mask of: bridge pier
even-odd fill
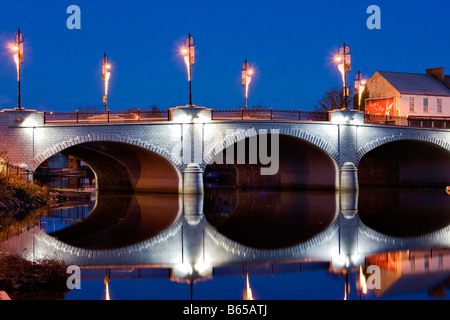
[[[185,194],[204,194],[203,181],[203,170],[197,163],[191,163],[187,165],[184,171],[183,192]]]
[[[355,165],[351,162],[345,162],[341,168],[340,171],[340,190],[343,191],[356,191],[359,189],[358,180],[358,176],[357,172],[358,170]]]
[[[358,190],[348,191],[340,191],[340,206],[339,229],[339,255],[332,258],[333,267],[339,269],[362,265],[364,261],[358,250],[358,229],[359,217],[357,213],[358,211]]]

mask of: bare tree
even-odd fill
[[[350,94],[344,101],[343,89],[338,87],[334,87],[329,90],[325,92],[321,99],[317,101],[318,105],[313,106],[315,110],[320,111],[327,111],[335,109],[340,109],[345,107],[345,106],[349,107],[352,105],[353,97],[353,91],[351,87],[349,88]]]

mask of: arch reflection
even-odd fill
[[[175,194],[128,194],[116,195],[99,193],[97,199],[96,205],[92,212],[82,221],[68,227],[48,234],[61,241],[73,246],[89,249],[111,249],[128,246],[141,242],[157,235],[169,227],[178,219],[182,207],[180,203],[179,195]]]
[[[361,221],[367,226],[377,231],[390,236],[403,237],[411,237],[418,236],[430,233],[446,227],[450,224],[450,198],[443,189],[412,189],[360,188],[359,193],[359,198],[358,211]]]
[[[205,192],[204,209],[206,220],[223,235],[243,245],[259,249],[279,249],[295,245],[306,241],[328,228],[334,221],[339,213],[338,194],[332,191],[323,191],[281,192],[275,191],[219,189],[210,189]]]

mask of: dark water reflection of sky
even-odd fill
[[[286,248],[306,241],[330,227],[339,215],[339,195],[334,192],[293,192],[243,191],[207,189],[203,199],[203,210],[207,222],[228,238],[252,248],[265,249]],[[149,195],[117,196],[99,196],[96,203],[72,208],[55,210],[53,214],[40,220],[40,225],[43,230],[69,244],[85,248],[108,249],[139,243],[157,235],[171,226],[180,216],[182,204],[178,196],[164,195]],[[348,276],[338,272],[332,272],[323,264],[302,264],[301,272],[295,270],[295,261],[290,261],[292,271],[275,273],[259,272],[256,267],[248,269],[251,288],[256,299],[344,299],[346,282],[351,286],[347,299],[448,299],[450,295],[450,252],[444,248],[423,248],[426,257],[440,254],[442,267],[434,274],[440,276],[439,289],[430,279],[430,289],[423,285],[419,291],[407,291],[408,284],[402,284],[406,291],[381,297],[369,290],[368,295],[362,295],[358,287],[359,270],[351,270]],[[450,196],[441,190],[419,190],[361,189],[354,199],[361,222],[373,230],[391,236],[408,238],[424,235],[440,230],[450,225]],[[189,299],[192,291],[194,299],[242,299],[245,282],[244,273],[218,276],[194,283],[192,288],[188,283],[173,281],[161,271],[162,277],[145,277],[125,279],[127,273],[145,274],[146,268],[115,267],[108,271],[104,268],[95,271],[85,270],[86,279],[82,284],[82,290],[73,290],[66,295],[66,299],[103,299],[105,295],[105,285],[102,275],[110,273],[108,287],[112,299]],[[403,266],[411,261],[405,259],[405,248],[400,248],[396,257],[397,264],[403,259]],[[409,274],[410,283],[423,278],[423,274],[417,274],[416,278]],[[384,253],[372,257],[372,261],[383,259]],[[398,279],[392,285],[399,283]]]

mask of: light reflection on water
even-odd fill
[[[383,290],[371,290],[363,295],[359,287],[359,267],[338,269],[333,266],[331,259],[320,260],[294,257],[285,261],[232,262],[214,266],[212,276],[192,280],[176,278],[170,266],[162,264],[148,265],[112,265],[83,268],[83,290],[73,290],[66,295],[66,299],[104,299],[106,276],[111,299],[242,299],[247,273],[252,292],[255,299],[381,299],[449,299],[450,261],[450,248],[434,246],[410,249],[399,244],[398,248],[366,255],[363,268],[374,263],[382,268]],[[203,211],[206,222],[226,238],[250,248],[268,252],[280,248],[285,249],[306,242],[327,231],[344,212],[350,214],[346,219],[350,221],[353,214],[366,226],[381,234],[405,239],[431,234],[450,226],[450,197],[441,190],[413,190],[361,189],[358,193],[343,201],[343,196],[334,192],[288,192],[244,191],[207,189],[202,201],[196,203]],[[151,239],[173,226],[176,221],[183,218],[183,202],[178,195],[142,195],[99,195],[95,203],[71,208],[54,210],[53,214],[40,220],[40,227],[48,234],[75,247],[100,250],[125,247]],[[183,243],[179,250],[188,250],[188,243]]]

